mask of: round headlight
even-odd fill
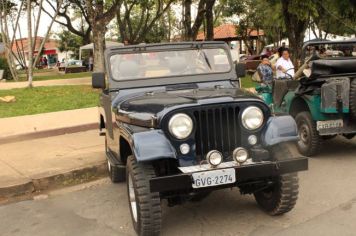
[[[233,157],[236,162],[242,164],[240,163],[244,163],[248,158],[248,154],[247,150],[241,147],[236,148],[233,152]]]
[[[193,129],[193,122],[191,118],[187,115],[182,113],[178,113],[171,117],[168,124],[170,133],[175,137],[179,139],[184,139],[188,137],[191,133]]]
[[[254,106],[250,106],[243,111],[242,116],[242,123],[245,128],[249,130],[254,130],[260,128],[262,125],[264,120],[264,116],[262,110],[259,108]]]
[[[209,164],[214,167],[219,166],[217,165],[221,164],[223,158],[222,154],[219,151],[215,150],[211,150],[213,151],[208,152],[206,156],[206,158]]]

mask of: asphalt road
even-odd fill
[[[320,156],[310,159],[310,171],[300,173],[300,195],[295,209],[291,212],[282,216],[274,217],[269,216],[259,210],[252,196],[240,196],[238,189],[216,191],[200,203],[188,203],[184,205],[170,208],[163,202],[163,224],[162,235],[217,235],[221,236],[230,235],[288,235],[318,236],[332,235],[343,236],[356,234],[356,139],[351,141],[343,138],[337,138],[326,143]],[[70,235],[134,235],[131,224],[127,200],[125,184],[111,184],[107,178],[93,183],[60,190],[39,197],[35,200],[26,201],[0,206],[0,236],[29,235],[43,236]]]

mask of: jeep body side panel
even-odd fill
[[[298,141],[299,139],[296,122],[294,120],[291,116],[287,115],[288,116],[282,116],[270,117],[268,121],[267,122],[265,130],[262,133],[262,140],[261,140],[264,147],[272,146],[277,144],[280,143],[285,142]]]
[[[165,136],[162,130],[148,130],[150,131],[136,133],[132,135],[133,143],[133,151],[138,162],[152,161],[155,160],[167,158],[176,158],[176,154],[174,149],[169,141]]]

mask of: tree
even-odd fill
[[[63,31],[57,34],[57,35],[59,39],[59,46],[58,48],[61,52],[66,51],[66,52],[69,51],[73,52],[73,53],[72,57],[77,58],[79,57],[79,49],[82,44],[82,38],[79,36],[70,32],[69,30],[63,30]]]
[[[265,1],[259,0],[243,0],[239,1],[231,0],[226,0],[226,4],[227,8],[224,9],[223,15],[229,17],[238,16],[239,19],[237,24],[236,31],[241,38],[250,54],[254,54],[259,53],[261,48],[259,46],[260,43],[265,44],[263,37],[262,39],[259,34],[260,30],[268,28],[266,22],[267,22],[266,9],[262,8]],[[253,31],[257,31],[257,38],[259,42],[255,51],[254,43],[251,39],[251,35]]]
[[[90,25],[92,29],[94,48],[94,71],[99,72],[105,72],[104,60],[105,38],[105,34],[107,30],[107,26],[112,19],[114,18],[116,13],[119,9],[120,1],[118,0],[113,0],[109,6],[107,6],[107,11],[103,0],[85,0],[85,4],[86,10],[88,14],[89,25]]]
[[[301,56],[303,44],[304,42],[305,32],[308,26],[310,18],[317,14],[316,6],[313,0],[280,0],[282,8],[284,22],[286,26],[286,30],[288,37],[289,42],[289,46],[293,53],[292,58],[296,67],[297,61]]]
[[[213,9],[214,5],[216,1],[214,0],[199,0],[197,8],[197,14],[193,24],[192,20],[191,11],[193,0],[183,0],[182,10],[184,31],[183,36],[184,39],[189,41],[196,40],[198,34],[201,27],[205,20],[207,20],[206,24],[207,30],[207,34],[206,38],[212,41],[213,37],[214,20]]]
[[[12,40],[10,39],[8,19],[12,22],[13,22],[13,17],[17,14],[15,17],[16,26],[20,17],[20,13],[22,9],[23,3],[22,1],[21,4],[19,8],[17,10],[17,6],[14,2],[6,0],[1,0],[0,3],[0,19],[1,39],[5,46],[5,53],[6,61],[9,65],[9,69],[14,80],[18,80],[18,77],[15,64],[15,59],[16,57],[12,50],[12,47],[15,36],[12,37]]]
[[[27,75],[28,79],[29,87],[32,87],[33,75],[33,66],[32,68],[33,60],[33,55],[34,51],[33,47],[32,28],[32,5],[31,0],[27,0],[27,21],[28,39],[27,38],[28,44],[28,67],[27,71],[28,73]]]
[[[122,42],[126,42],[130,44],[134,44],[144,42],[157,42],[161,41],[164,37],[165,26],[164,15],[167,12],[169,12],[171,5],[177,0],[147,0],[143,1],[137,0],[124,0],[120,2],[119,9],[116,14],[116,19],[118,24],[118,28],[120,35],[120,39]]]
[[[42,10],[49,16],[53,19],[55,17],[55,22],[66,28],[70,32],[82,38],[81,42],[85,45],[91,43],[91,37],[92,29],[89,20],[87,9],[85,5],[85,0],[64,0],[61,9],[59,10],[57,20],[52,12],[45,7],[42,7]],[[50,7],[52,11],[56,8],[55,4],[57,0],[46,0],[46,2]],[[75,26],[74,22],[79,22],[78,26]]]
[[[311,19],[310,26],[316,38],[322,38],[326,39],[329,34],[343,35],[346,34],[356,34],[356,18],[355,16],[356,12],[355,5],[350,4],[350,0],[341,0],[337,1],[333,0],[324,0],[322,3],[316,0],[317,8],[317,14]]]

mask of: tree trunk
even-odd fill
[[[105,37],[106,27],[101,26],[101,25],[96,23],[92,28],[93,35],[94,53],[94,72],[105,72],[105,61],[104,57],[105,43]]]
[[[306,30],[309,22],[309,19],[301,19],[296,15],[290,12],[289,10],[289,6],[290,0],[281,0],[282,7],[284,20],[286,27],[287,25],[286,29],[289,41],[289,46],[292,51],[292,60],[296,69],[298,66],[298,62],[301,56],[305,33]]]
[[[184,39],[188,41],[188,40],[192,40],[192,35],[191,18],[191,8],[192,0],[184,0],[184,17],[183,21],[184,29]]]
[[[209,40],[214,40],[214,20],[213,11],[213,7],[215,3],[215,0],[206,0],[206,15],[205,13],[206,19],[206,39]]]
[[[33,66],[32,68],[33,62],[33,51],[32,44],[33,46],[32,33],[32,29],[31,10],[31,0],[27,0],[27,15],[28,39],[28,46],[27,44],[28,50],[28,61],[27,70],[28,82],[28,86],[31,87],[34,85],[32,83],[33,79]]]

